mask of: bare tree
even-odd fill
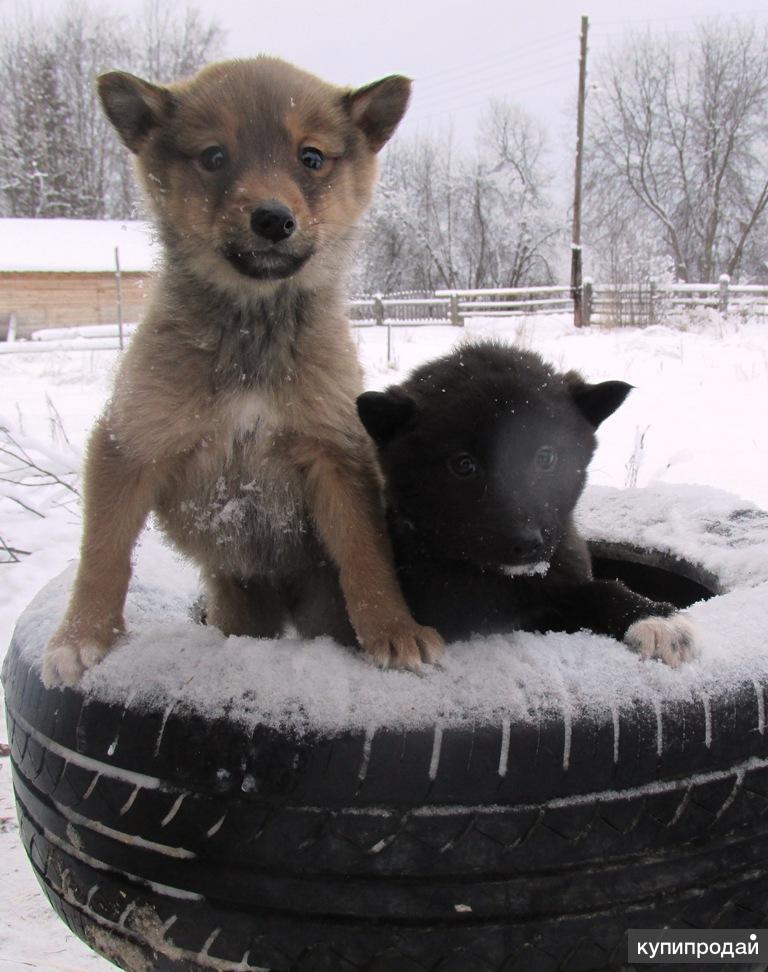
[[[99,13],[85,5],[70,7],[56,25],[55,40],[52,44],[58,58],[60,83],[69,110],[66,120],[60,118],[59,131],[73,143],[68,165],[77,175],[77,185],[71,215],[104,218],[111,215],[131,216],[133,200],[122,192],[121,176],[126,167],[124,156],[114,144],[111,127],[97,101],[94,79],[108,64],[130,63],[132,59],[129,45],[118,20],[112,15]]]
[[[362,264],[358,266],[357,281],[359,288],[368,292],[429,291],[441,287],[456,287],[459,275],[456,263],[456,226],[458,219],[458,177],[451,138],[447,135],[437,139],[421,139],[397,142],[387,150],[376,198],[367,219],[367,243]]]
[[[13,61],[5,56],[7,51],[0,52],[0,71],[21,66],[23,70],[15,75],[11,69],[0,113],[0,125],[4,136],[0,142],[0,166],[2,170],[2,186],[10,215],[53,216],[69,216],[75,181],[74,171],[71,167],[72,135],[69,125],[69,107],[62,89],[53,52],[31,34],[24,43],[17,46]]]
[[[597,88],[589,106],[590,129],[587,139],[587,208],[593,241],[604,250],[617,235],[618,226],[636,219],[651,232],[645,243],[672,258],[677,279],[710,282],[723,272],[736,276],[743,269],[751,238],[762,228],[768,203],[768,174],[764,165],[768,149],[768,30],[750,23],[702,25],[686,40],[649,34],[634,38],[597,68]]]
[[[143,17],[136,35],[135,56],[135,68],[138,73],[160,83],[165,83],[192,75],[208,60],[220,50],[223,42],[223,31],[213,22],[204,22],[197,8],[187,7],[178,12],[177,7],[166,0],[144,0]]]
[[[550,250],[561,229],[551,215],[548,194],[549,181],[544,169],[545,140],[541,128],[516,106],[493,102],[482,122],[474,151],[459,154],[450,135],[395,143],[386,155],[379,191],[367,223],[368,239],[363,264],[358,266],[357,287],[367,292],[428,291],[438,289],[517,285],[551,281]]]
[[[98,104],[94,84],[97,74],[117,67],[164,81],[190,74],[219,51],[223,35],[217,25],[204,22],[193,7],[177,12],[167,1],[151,0],[137,25],[83,3],[71,5],[55,20],[44,24],[30,15],[5,23],[0,45],[0,215],[41,217],[128,218],[136,214],[138,202],[127,154],[121,149]]]
[[[553,244],[562,231],[553,215],[548,193],[552,181],[546,165],[547,142],[543,127],[518,106],[503,101],[493,100],[481,121],[478,157],[472,177],[473,215],[474,230],[469,236],[470,254],[477,253],[476,265],[472,274],[474,287],[514,287],[532,283],[549,283],[553,277],[550,265]]]

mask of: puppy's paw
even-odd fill
[[[624,635],[624,642],[644,659],[657,658],[672,667],[677,668],[684,662],[692,660],[698,653],[695,628],[691,621],[683,614],[677,613],[668,617],[654,616],[642,619],[631,625]]]
[[[410,620],[394,623],[376,635],[363,640],[363,646],[375,665],[384,668],[403,669],[419,673],[422,663],[435,664],[441,656],[444,645],[441,637],[434,629],[421,626]]]
[[[45,687],[49,689],[63,685],[72,686],[78,683],[84,671],[84,666],[80,658],[79,649],[74,644],[66,643],[55,644],[50,643],[45,650],[42,666],[42,680]]]
[[[96,635],[88,637],[69,632],[67,628],[61,628],[50,640],[45,650],[42,666],[42,680],[47,689],[63,685],[72,686],[77,684],[86,670],[98,664],[108,652],[112,644],[120,632],[120,628],[112,628],[111,637],[107,638]]]

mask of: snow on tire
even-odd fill
[[[652,583],[675,577],[718,595],[687,608],[701,638],[701,657],[675,670],[595,635],[517,634],[450,646],[440,669],[423,678],[374,670],[331,642],[230,640],[188,619],[190,595],[175,573],[159,583],[157,561],[169,555],[150,537],[139,560],[127,610],[130,636],[75,688],[46,690],[40,679],[41,652],[66,600],[71,573],[46,588],[20,618],[4,670],[9,734],[21,833],[33,867],[54,907],[75,934],[129,972],[192,970],[300,972],[460,972],[610,969],[625,964],[628,928],[762,926],[768,895],[768,740],[764,726],[768,660],[763,627],[768,611],[768,515],[724,493],[693,487],[657,487],[631,491],[589,489],[579,519],[604,567],[629,556],[648,565]]]

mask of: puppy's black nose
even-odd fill
[[[254,211],[251,216],[251,227],[255,234],[274,243],[277,243],[291,236],[296,228],[296,222],[292,213],[286,206],[278,202],[269,202]]]
[[[516,556],[525,557],[531,557],[542,551],[544,544],[544,539],[541,531],[538,527],[530,526],[526,526],[517,531],[510,539],[512,549]]]

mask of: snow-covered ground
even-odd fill
[[[369,329],[356,331],[370,389],[382,387],[403,377],[410,369],[466,338],[496,336],[536,349],[560,368],[579,368],[589,379],[623,378],[637,387],[628,400],[600,431],[600,447],[591,468],[591,483],[618,487],[666,482],[704,484],[728,490],[768,509],[768,477],[764,474],[768,449],[768,320],[723,321],[716,315],[689,322],[687,327],[573,331],[566,317],[473,321],[461,332],[445,326],[393,330],[394,362],[386,364],[386,333]],[[0,446],[17,452],[20,445],[37,464],[62,480],[52,485],[11,485],[0,481],[0,538],[18,552],[18,562],[0,566],[0,658],[8,644],[15,620],[36,591],[76,557],[80,526],[75,477],[67,473],[78,468],[87,431],[108,396],[111,373],[119,351],[0,355],[0,426],[8,427],[15,445],[5,440]],[[71,936],[50,910],[36,884],[18,843],[7,759],[0,757],[0,880],[4,905],[0,919],[0,972],[19,972],[32,968],[52,972],[111,968]],[[0,453],[0,465],[11,469],[21,464]]]

